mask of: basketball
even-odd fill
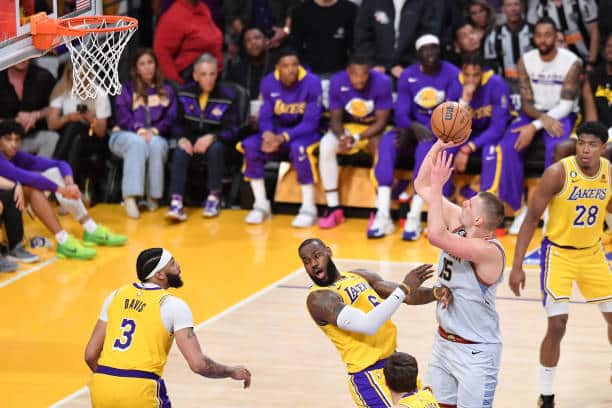
[[[471,132],[471,115],[468,110],[464,108],[457,102],[444,102],[436,107],[433,112],[431,118],[431,129],[436,136],[444,142],[462,143],[468,138]]]

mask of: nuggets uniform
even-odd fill
[[[107,326],[102,352],[98,362],[98,367],[90,384],[91,401],[94,408],[128,408],[171,407],[164,382],[161,378],[174,337],[172,332],[166,327],[161,311],[162,304],[171,298],[177,299],[156,285],[150,286],[134,283],[119,288],[108,305],[107,314]]]
[[[321,137],[318,130],[321,117],[322,103],[322,91],[320,78],[299,66],[298,81],[290,87],[286,87],[280,80],[280,73],[276,71],[264,77],[260,86],[260,91],[263,102],[259,114],[259,133],[248,137],[237,147],[244,155],[244,176],[251,179],[264,179],[264,162],[272,160],[284,160],[289,159],[296,170],[299,184],[312,184],[316,175],[313,171],[314,161],[313,152]],[[262,136],[267,130],[277,134],[286,133],[289,139],[280,145],[279,150],[273,153],[265,153],[261,150]]]
[[[431,130],[430,125],[431,114],[438,105],[446,101],[456,101],[460,98],[462,89],[458,79],[459,69],[446,61],[442,61],[439,72],[432,75],[425,74],[422,70],[420,64],[414,64],[403,71],[397,83],[397,101],[395,107],[395,121],[398,129],[409,129],[412,122],[415,121]],[[378,147],[378,156],[375,166],[375,174],[378,184],[382,186],[391,186],[393,182],[395,165],[398,155],[403,159],[409,159],[411,154],[409,146],[399,152],[396,143],[396,130],[384,133]],[[419,169],[425,157],[435,140],[419,142],[414,153],[414,178],[416,178]],[[445,194],[450,193],[445,188]]]
[[[541,284],[544,306],[556,302],[567,302],[571,296],[572,282],[576,282],[582,294],[588,302],[612,302],[612,273],[608,265],[600,238],[607,206],[611,198],[610,177],[610,162],[606,159],[601,157],[599,172],[591,178],[581,172],[574,155],[561,160],[565,175],[565,182],[561,191],[553,197],[549,204],[549,222],[541,248]]]
[[[319,326],[336,347],[347,367],[349,388],[357,406],[361,408],[380,408],[392,406],[392,400],[384,378],[383,371],[385,360],[395,351],[397,343],[397,329],[394,323],[389,320],[383,324],[376,334],[371,336],[343,330],[331,324]],[[383,301],[362,276],[351,273],[342,273],[340,279],[331,286],[327,287],[313,286],[310,291],[329,290],[335,292],[343,299],[344,303],[367,313]]]
[[[399,407],[418,408],[439,408],[439,406],[435,399],[433,395],[427,388],[423,390],[417,392],[404,394],[398,402]]]
[[[438,265],[438,283],[447,287],[453,292],[453,303],[445,309],[438,303],[436,315],[439,325],[438,333],[435,335],[431,358],[425,377],[425,386],[431,388],[438,402],[463,407],[492,407],[500,364],[502,344],[498,315],[495,304],[497,286],[503,281],[503,273],[494,284],[487,286],[479,280],[471,262],[454,256],[442,250]],[[503,248],[500,242],[494,239],[489,241],[498,247],[505,259]]]

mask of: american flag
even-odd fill
[[[77,11],[88,9],[89,9],[90,4],[90,0],[76,0],[76,4],[75,9]]]

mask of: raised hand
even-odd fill
[[[425,281],[433,276],[432,264],[423,264],[413,269],[403,278],[403,283],[410,288],[412,293],[422,285]]]
[[[436,161],[433,166],[430,177],[432,185],[443,186],[450,177],[452,173],[453,169],[453,154],[448,154],[444,150],[438,153]]]

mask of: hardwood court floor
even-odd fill
[[[352,407],[345,380],[345,369],[332,345],[311,321],[304,307],[308,280],[296,255],[297,244],[306,238],[317,235],[331,245],[339,268],[367,267],[397,281],[416,262],[436,262],[437,252],[423,239],[415,243],[401,242],[399,233],[381,240],[369,241],[365,239],[366,220],[350,220],[338,229],[328,231],[291,229],[289,216],[277,216],[262,226],[243,225],[244,211],[226,211],[216,220],[203,220],[195,208],[186,223],[171,226],[162,219],[163,210],[144,215],[139,221],[126,220],[120,206],[100,205],[91,210],[94,217],[109,226],[130,236],[130,244],[123,248],[102,248],[94,262],[55,260],[51,251],[39,250],[46,260],[33,268],[23,268],[16,274],[0,276],[0,386],[4,398],[3,407],[43,407],[65,399],[55,407],[89,407],[86,391],[81,389],[89,380],[89,372],[82,359],[83,351],[105,296],[118,286],[134,279],[135,258],[140,250],[149,246],[166,246],[172,251],[181,264],[185,286],[176,293],[190,303],[196,323],[204,322],[197,331],[205,353],[223,363],[247,365],[253,372],[253,387],[245,391],[233,380],[207,380],[191,373],[175,346],[172,351],[164,375],[173,405],[177,407]],[[539,302],[537,270],[529,269],[525,299],[515,300],[504,282],[498,293],[504,346],[500,380],[495,407],[535,406],[538,378],[538,347],[545,328],[545,318]],[[594,305],[573,304],[556,383],[559,407],[607,407],[612,405],[612,387],[609,382],[611,354],[602,317]],[[412,353],[418,358],[422,372],[426,369],[435,327],[434,305],[417,307],[403,306],[394,318],[399,330],[399,349]],[[44,232],[39,223],[28,221],[27,229],[29,236]],[[61,217],[71,232],[80,233],[80,228],[67,217]],[[511,261],[514,237],[506,237],[503,241]]]

